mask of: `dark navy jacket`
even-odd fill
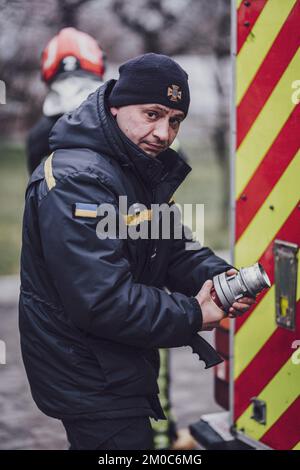
[[[20,327],[22,354],[33,397],[39,408],[48,415],[59,418],[96,413],[104,417],[138,416],[143,415],[164,418],[158,399],[159,349],[188,345],[191,336],[201,329],[202,315],[195,296],[206,279],[231,267],[207,248],[200,247],[195,251],[185,250],[185,239],[112,239],[100,240],[95,233],[99,218],[77,217],[74,213],[74,205],[110,203],[117,208],[119,195],[128,195],[128,204],[141,203],[150,208],[150,203],[168,203],[172,195],[191,169],[172,149],[154,159],[148,156],[122,134],[105,104],[114,81],[110,81],[98,89],[74,112],[65,115],[56,122],[50,137],[50,147],[54,153],[33,173],[27,189],[23,226],[23,240],[21,262]],[[164,285],[171,293],[164,291]]]

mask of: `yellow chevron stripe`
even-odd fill
[[[252,405],[250,405],[237,421],[238,430],[239,429],[243,428],[246,435],[255,440],[259,440],[271,427],[297,398],[299,395],[299,366],[293,364],[290,358],[288,360],[268,384],[262,391],[257,398],[266,402],[267,404],[267,412],[266,425],[260,424],[252,419],[251,420],[252,410]]]
[[[240,6],[243,0],[236,0],[236,8],[238,9]]]
[[[285,171],[265,201],[256,214],[247,228],[235,245],[235,266],[239,267],[251,265],[257,261],[287,218],[296,204],[300,197],[300,186],[299,182],[300,168],[300,150],[298,152]],[[270,207],[274,208],[272,211]]]
[[[234,374],[235,380],[241,374],[264,344],[268,338],[272,335],[276,328],[275,319],[275,290],[273,285],[236,334],[234,346],[235,351],[234,370]]]
[[[278,83],[237,151],[236,180],[236,193],[238,198],[274,141],[296,105],[291,101],[292,91],[291,84],[300,75],[300,55],[298,50]]]
[[[251,32],[240,51],[237,58],[237,104],[239,104],[269,50],[297,0],[273,0],[267,2],[253,27]]]
[[[44,172],[46,181],[49,191],[56,185],[56,182],[53,176],[52,167],[52,163],[53,153],[45,160],[44,167]]]
[[[297,445],[292,449],[294,450],[300,450],[300,440]]]
[[[266,294],[236,334],[234,347],[235,349],[234,374],[235,380],[241,374],[268,340],[275,331],[277,327],[275,320],[275,287],[273,285]],[[300,281],[297,284],[297,302],[300,298]],[[298,279],[300,279],[300,263],[298,263]]]

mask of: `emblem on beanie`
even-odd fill
[[[181,91],[179,86],[172,84],[172,85],[168,87],[167,94],[170,100],[176,102],[180,101],[182,98],[182,91]]]

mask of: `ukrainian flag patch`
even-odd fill
[[[97,216],[97,208],[98,208],[97,204],[79,203],[75,203],[73,209],[74,216],[77,217],[96,218]]]

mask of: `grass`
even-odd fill
[[[192,170],[174,196],[175,201],[181,204],[189,203],[198,204],[204,204],[204,244],[214,249],[224,249],[229,247],[229,232],[228,223],[224,225],[224,218],[222,212],[222,168],[217,164],[217,160],[212,147],[209,142],[203,143],[199,148],[199,142],[194,140],[182,140],[182,145],[189,159],[188,163],[192,168]],[[195,230],[195,226],[190,223],[189,225]]]
[[[21,241],[21,229],[24,204],[24,195],[28,178],[27,175],[24,146],[10,143],[0,144],[0,269],[0,275],[15,274],[19,272],[19,264]],[[221,249],[228,247],[228,229],[222,225],[222,206],[221,181],[222,176],[221,169],[217,164],[213,150],[209,144],[203,144],[200,149],[198,142],[188,139],[183,139],[182,144],[189,158],[189,162],[193,169],[183,184],[175,194],[175,201],[181,204],[188,203],[201,203],[205,205],[205,244],[215,249]]]
[[[14,274],[19,272],[19,262],[21,242],[21,224],[24,205],[24,196],[27,180],[27,174],[24,149],[21,145],[1,144],[0,147],[0,244],[0,275]]]

